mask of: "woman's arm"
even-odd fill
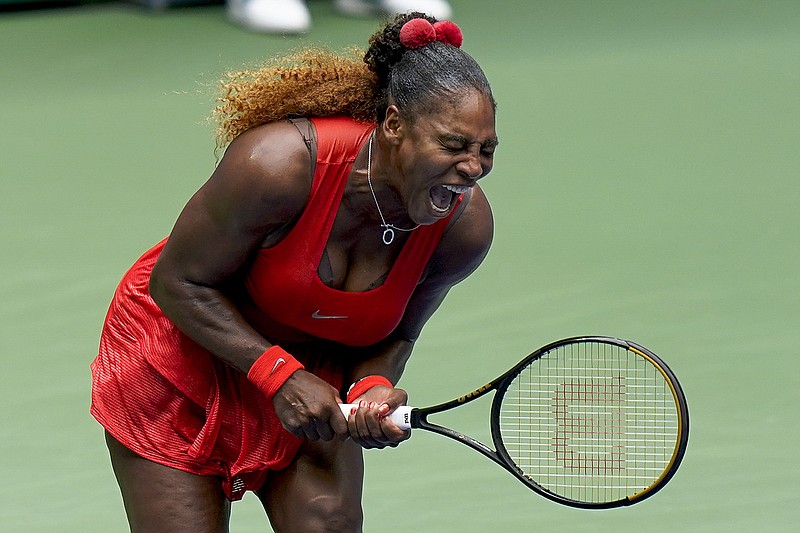
[[[305,203],[310,187],[308,177],[308,155],[296,131],[291,125],[276,123],[249,131],[233,141],[211,177],[188,202],[181,213],[153,270],[150,283],[150,293],[165,314],[188,336],[233,367],[246,373],[255,359],[271,345],[249,325],[226,294],[226,287],[268,236],[296,217]]]
[[[152,273],[149,292],[159,306],[181,331],[229,365],[247,374],[256,360],[272,345],[247,322],[229,296],[227,290],[257,249],[268,239],[277,235],[301,213],[307,200],[311,186],[309,153],[297,129],[289,123],[272,123],[246,132],[233,141],[211,177],[185,206]],[[335,435],[346,436],[347,428],[337,408],[338,391],[310,373],[300,370],[290,375],[272,399],[279,417],[286,429],[301,437],[331,439]]]

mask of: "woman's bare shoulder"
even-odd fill
[[[453,219],[445,233],[440,244],[432,258],[432,275],[440,275],[447,279],[449,283],[456,283],[464,279],[476,269],[487,255],[493,239],[494,224],[491,208],[485,195],[479,186],[475,185],[469,194],[463,201],[467,203],[459,212],[455,213]]]
[[[297,213],[305,205],[311,186],[311,171],[312,165],[308,148],[299,130],[290,122],[275,122],[256,127],[243,133],[231,142],[210,180],[209,185],[222,187],[241,197],[245,203],[266,204],[272,212],[282,218]]]

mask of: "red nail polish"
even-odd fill
[[[350,411],[350,415],[355,415],[357,411],[357,409],[356,407],[352,407]]]

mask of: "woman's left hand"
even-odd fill
[[[394,447],[410,437],[410,431],[402,430],[393,423],[388,416],[398,407],[406,404],[408,397],[406,390],[381,386],[374,386],[366,392],[354,402],[359,407],[348,415],[348,426],[351,438],[362,447],[368,449],[375,448]]]

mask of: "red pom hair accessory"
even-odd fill
[[[436,32],[436,36],[437,40],[451,45],[460,48],[463,42],[463,36],[459,27],[456,23],[449,21],[438,21],[432,25]]]
[[[463,40],[463,35],[458,25],[450,21],[441,21],[431,24],[428,20],[421,18],[414,18],[405,23],[402,27],[399,34],[400,42],[404,47],[411,49],[419,48],[427,45],[437,40],[456,47],[461,47]]]

